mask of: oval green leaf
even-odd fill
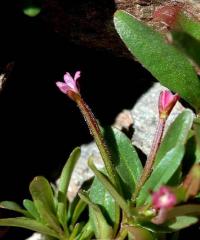
[[[26,216],[30,216],[26,210],[25,210],[19,205],[15,202],[11,201],[4,201],[0,202],[0,208],[2,208],[18,212]]]
[[[98,204],[93,203],[87,193],[82,191],[82,192],[79,193],[80,198],[84,201],[89,205],[90,215],[91,224],[92,224],[95,235],[97,239],[112,239],[113,235],[113,231],[111,226],[109,225],[107,220],[104,215],[101,208],[98,205]]]
[[[130,215],[130,210],[129,206],[124,198],[120,195],[119,191],[120,190],[115,188],[106,175],[105,175],[97,169],[92,160],[92,158],[89,158],[88,163],[89,166],[94,173],[97,178],[97,179],[111,195],[115,201],[127,215]],[[116,222],[115,220],[114,224]]]
[[[181,113],[178,116],[170,126],[167,131],[163,139],[156,155],[156,157],[154,167],[161,161],[167,153],[168,152],[173,148],[178,145],[185,145],[186,142],[188,137],[189,132],[192,126],[193,120],[193,116],[194,116],[191,110],[187,109],[188,110],[185,110]]]
[[[109,224],[114,227],[114,232],[117,228],[119,223],[119,208],[115,201],[111,195],[106,189],[102,183],[95,177],[92,186],[91,186],[89,195],[91,200],[94,204],[97,204],[102,207],[103,215],[106,216],[106,219]],[[91,208],[90,209],[90,220],[93,226],[94,227],[95,225],[96,218],[95,214]],[[97,234],[98,236],[98,229],[94,228],[94,231],[96,236]]]
[[[175,31],[172,33],[173,39],[173,44],[179,49],[185,53],[188,57],[190,59],[198,66],[200,66],[200,41],[198,40],[197,40],[188,34],[184,32]]]
[[[79,240],[90,240],[94,234],[93,227],[91,223],[91,221],[88,221],[85,226],[84,226],[80,235]]]
[[[40,176],[39,177],[35,177],[31,183],[30,184],[30,192],[32,196],[34,204],[38,212],[43,223],[47,224],[50,227],[60,234],[62,234],[62,231],[59,224],[58,220],[57,220],[55,208],[53,194],[52,189],[48,181],[44,177]]]
[[[198,218],[197,217],[189,216],[179,216],[177,217],[176,217],[175,221],[172,222],[174,223],[169,223],[168,225],[169,229],[174,230],[172,231],[177,231],[183,229],[192,225],[198,222]]]
[[[167,44],[165,38],[151,28],[139,21],[129,14],[124,11],[117,11],[114,17],[114,21],[115,27],[118,33],[130,51],[141,63],[144,67],[150,71],[155,78],[159,80],[162,84],[178,94],[192,105],[196,110],[200,109],[200,83],[198,78],[194,70],[186,56],[182,52],[178,50],[173,46],[169,44]]]
[[[134,226],[126,226],[128,227],[124,227],[128,230],[130,237],[130,239],[139,240],[155,240],[155,239],[150,231],[147,230],[143,228]]]
[[[74,149],[70,155],[62,171],[59,181],[58,198],[57,215],[62,226],[66,225],[67,215],[67,192],[68,188],[72,173],[78,159],[79,159],[81,151],[79,147],[78,147]]]
[[[200,23],[197,21],[193,20],[193,19],[188,17],[186,14],[182,13],[182,15],[181,13],[177,19],[177,23],[178,27],[180,27],[182,31],[187,33],[193,37],[194,38],[198,40],[200,40]]]
[[[51,186],[48,181],[47,179],[42,176],[37,176],[39,177],[35,177],[30,184],[29,189],[32,197],[35,203],[35,200],[40,200],[46,207],[48,209],[53,213],[55,213],[55,209],[54,200],[53,194]]]
[[[28,199],[24,199],[23,202],[24,207],[25,207],[32,217],[36,219],[36,220],[40,220],[40,216],[33,202],[34,201],[32,201]]]
[[[85,202],[81,199],[80,198],[75,208],[71,219],[71,223],[72,227],[75,225],[82,212],[84,211],[87,206]]]
[[[140,177],[143,169],[142,165],[137,153],[130,140],[124,133],[117,129],[115,128],[107,127],[105,128],[104,129],[104,137],[111,153],[112,161],[120,177],[123,182],[123,186],[122,187],[125,197],[129,197],[130,198],[135,189],[135,186],[139,180]]]
[[[184,155],[184,147],[183,145],[179,145],[167,152],[165,156],[161,159],[160,163],[155,167],[152,173],[141,189],[141,190],[136,200],[136,202],[137,206],[141,206],[150,202],[151,198],[149,191],[158,189],[161,185],[167,184],[167,183],[173,175],[180,165]]]
[[[196,159],[195,158],[196,162],[195,160],[196,163],[200,162],[200,119],[198,118],[196,118],[194,122],[193,129],[194,127],[194,132],[196,147],[195,155]]]
[[[30,6],[25,8],[24,7],[23,12],[24,14],[30,17],[35,17],[41,12],[41,8],[36,6]]]
[[[56,238],[59,239],[59,237],[57,233],[53,230],[44,225],[43,224],[31,219],[23,217],[16,217],[18,218],[14,218],[0,219],[0,226],[10,226],[23,228],[31,230],[35,232],[37,232],[41,233],[45,235],[51,236]]]

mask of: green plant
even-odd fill
[[[198,222],[200,211],[200,194],[200,121],[198,117],[200,106],[199,94],[200,90],[199,80],[187,56],[178,48],[165,42],[164,37],[125,12],[120,11],[115,14],[114,20],[117,31],[130,50],[139,60],[160,82],[179,94],[184,99],[196,110],[196,115],[189,109],[183,110],[173,122],[163,138],[163,132],[168,116],[178,100],[179,96],[168,91],[161,92],[158,105],[159,115],[159,122],[150,153],[143,167],[136,150],[127,136],[117,129],[106,127],[100,127],[92,112],[81,96],[77,83],[80,73],[76,72],[74,79],[68,72],[64,76],[64,82],[56,82],[58,88],[75,102],[79,108],[99,149],[101,155],[104,162],[105,168],[99,171],[94,164],[92,155],[87,162],[95,176],[92,184],[83,187],[72,202],[67,201],[66,195],[71,175],[81,150],[77,147],[70,156],[61,174],[59,188],[53,192],[51,186],[44,177],[35,177],[30,185],[30,192],[33,200],[24,200],[22,208],[15,203],[7,201],[1,202],[0,206],[21,213],[23,217],[0,219],[0,226],[14,226],[26,228],[60,240],[75,239],[79,240],[100,239],[134,239],[138,240],[163,239],[168,233],[170,239],[176,238],[178,232],[187,227]],[[192,27],[185,27],[191,24],[185,24],[180,20],[189,33]],[[83,212],[88,215],[85,221],[81,217]]]

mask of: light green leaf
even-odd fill
[[[159,80],[162,84],[178,94],[192,105],[196,110],[200,109],[200,82],[194,70],[186,56],[182,52],[178,50],[173,46],[169,44],[167,44],[165,38],[157,32],[148,26],[139,21],[129,14],[124,11],[117,11],[114,17],[114,21],[115,27],[118,33],[132,54],[140,61],[143,66],[151,72],[153,76]]]
[[[183,145],[186,143],[188,135],[192,125],[193,121],[193,114],[191,110],[187,109],[188,110],[185,110],[180,114],[178,116],[170,126],[162,141],[160,146],[156,155],[155,163],[154,167],[158,164],[170,150],[178,145]]]
[[[16,217],[18,218],[14,218],[0,219],[0,226],[8,226],[19,227],[31,230],[35,232],[37,232],[54,237],[59,238],[57,233],[53,230],[44,225],[43,224],[31,219],[23,217]]]
[[[138,182],[143,168],[137,153],[130,140],[124,133],[119,130],[115,128],[114,128],[106,127],[108,128],[104,128],[104,136],[107,144],[111,152],[112,160],[118,173],[124,184],[123,189],[124,194],[125,192],[125,196],[127,196],[127,194],[130,198],[131,196],[134,191],[136,183]]]
[[[100,207],[96,204],[92,202],[87,194],[88,193],[82,192],[79,193],[80,198],[88,204],[90,209],[90,214],[92,214],[93,221],[91,222],[93,226],[96,238],[99,239],[112,239],[113,235],[113,231],[112,228],[108,223],[102,212]]]
[[[180,217],[176,217],[175,221],[172,223],[168,224],[168,227],[172,230],[177,231],[183,229],[192,225],[198,222],[198,218],[191,216],[178,216]]]
[[[181,145],[179,145],[167,152],[165,156],[161,159],[160,163],[156,166],[151,175],[145,183],[141,189],[139,195],[136,200],[137,206],[142,206],[143,204],[147,204],[150,200],[151,198],[149,192],[150,190],[154,190],[158,189],[161,185],[167,184],[167,183],[173,175],[180,165],[184,155],[184,147]]]
[[[200,40],[200,25],[199,21],[196,21],[191,18],[190,18],[185,14],[183,13],[178,15],[180,16],[177,19],[177,24],[181,29],[182,31],[187,33],[193,37],[194,38],[198,40]]]
[[[128,230],[129,234],[132,238],[129,239],[140,240],[156,240],[156,238],[154,238],[151,232],[143,228],[139,227],[131,226],[127,226],[126,229]]]
[[[52,190],[51,186],[48,181],[48,180],[41,176],[37,176],[39,177],[35,177],[30,184],[29,189],[31,194],[34,201],[37,200],[39,200],[44,203],[44,204],[48,209],[54,213],[55,213],[54,199]]]
[[[36,219],[36,220],[40,220],[40,216],[33,202],[34,201],[32,201],[28,199],[24,199],[23,202],[24,207],[25,207],[32,217]]]
[[[182,51],[195,63],[199,66],[200,66],[200,41],[197,40],[188,34],[184,32],[175,32],[175,31],[172,33],[173,37],[173,43],[176,47]]]
[[[84,210],[87,206],[87,204],[81,199],[80,198],[74,210],[71,221],[71,225],[74,226],[76,223],[79,217]]]
[[[96,176],[91,186],[89,195],[91,199],[92,202],[99,205],[100,206],[102,206],[102,210],[104,215],[109,224],[113,226],[113,229],[114,233],[116,232],[119,226],[118,226],[120,219],[120,210],[118,205],[115,201],[112,195],[104,185]],[[94,214],[92,209],[90,209],[90,219],[94,226],[94,222],[96,218]],[[95,175],[99,173],[92,162],[88,163],[89,167],[94,171]]]
[[[124,212],[128,215],[130,214],[130,210],[128,204],[124,198],[119,194],[119,191],[118,191],[104,174],[98,170],[97,169],[92,160],[92,158],[89,158],[88,163],[88,165],[94,173],[97,178],[97,179],[110,194],[118,205],[121,207]],[[97,188],[93,193],[93,198],[97,200],[96,195],[98,192]],[[90,192],[90,197],[92,197],[91,193],[92,189],[92,186]],[[108,202],[109,204],[111,203],[109,202]],[[104,202],[106,199],[103,201]],[[104,207],[105,209],[105,206]]]
[[[200,162],[200,119],[198,118],[197,117],[194,121],[194,126],[193,124],[194,129],[194,133],[196,145],[196,149],[195,153],[196,159],[196,163]]]
[[[66,196],[67,198],[67,192],[71,176],[74,168],[77,161],[80,156],[81,151],[79,147],[76,147],[70,155],[62,171],[59,182],[58,196],[58,200],[57,215],[62,226],[64,226],[66,225],[67,217],[67,201]]]
[[[44,177],[40,176],[34,178],[30,185],[30,192],[32,196],[34,203],[35,206],[38,212],[43,223],[47,224],[49,226],[53,229],[60,234],[62,234],[62,231],[59,225],[59,223],[56,217],[55,210],[53,195],[53,193],[51,187],[49,183]]]
[[[30,216],[28,212],[25,210],[19,205],[15,202],[11,201],[4,201],[0,202],[0,208],[2,208],[18,212],[28,217]]]
[[[179,216],[190,215],[197,217],[200,216],[200,205],[198,204],[186,204],[182,205],[174,207],[168,211],[166,215],[166,219],[168,219],[169,220]]]
[[[73,198],[73,201],[69,203],[67,214],[67,221],[69,224],[70,225],[72,224],[73,226],[72,222],[76,221],[74,220],[79,216],[77,215],[82,213],[81,212],[79,208],[81,206],[82,209],[82,203],[83,203],[78,194]],[[94,178],[94,177],[91,178],[85,181],[84,182],[81,186],[81,190],[88,191],[90,188],[93,182]]]
[[[36,6],[31,6],[24,8],[23,11],[24,14],[30,17],[34,17],[38,15],[41,11],[41,8]]]
[[[79,240],[90,240],[94,234],[93,227],[91,223],[91,221],[88,221],[85,226],[84,226],[80,235]]]
[[[69,240],[73,240],[77,239],[78,236],[83,228],[84,224],[82,221],[81,223],[77,223],[74,227],[69,238]]]
[[[119,213],[119,208],[115,201],[111,195],[97,178],[95,177],[94,181],[91,187],[89,195],[92,202],[99,205],[100,206],[102,206],[102,212],[105,217],[106,215],[106,219],[110,225],[114,227],[114,232],[118,227],[120,214]],[[96,217],[94,212],[93,214],[93,211],[90,207],[90,220],[93,226],[95,225]],[[95,233],[96,234],[97,234],[96,231],[98,231],[96,228]]]

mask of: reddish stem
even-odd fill
[[[163,134],[166,121],[166,118],[160,118],[157,127],[156,132],[154,137],[152,146],[150,152],[150,153],[145,164],[142,175],[134,193],[133,198],[134,199],[136,198],[141,188],[147,180],[149,177],[153,169],[153,165],[155,161],[156,154],[160,145]]]

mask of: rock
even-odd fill
[[[96,49],[109,51],[118,56],[122,56],[128,58],[132,58],[131,54],[129,53],[120,39],[114,27],[113,20],[113,15],[116,10],[125,10],[134,16],[150,25],[154,26],[153,15],[155,9],[163,6],[182,5],[184,11],[193,16],[200,21],[200,2],[197,0],[102,0],[68,1],[65,3],[61,0],[49,0],[44,3],[42,12],[41,13],[41,17],[48,26],[66,39],[78,45]],[[156,24],[155,28],[160,31],[163,31],[164,25]]]
[[[30,237],[25,240],[45,240],[45,236],[44,238],[41,234],[37,233],[35,233]]]
[[[132,124],[133,119],[133,123],[134,133],[132,139],[133,144],[143,151],[146,155],[149,153],[153,137],[155,132],[156,126],[158,119],[158,109],[157,105],[160,92],[166,88],[162,86],[157,82],[153,87],[148,90],[144,95],[142,95],[135,105],[132,110],[126,110],[120,113],[114,126],[120,129],[124,127],[127,128],[129,124]],[[92,171],[88,168],[87,164],[87,160],[91,154],[94,156],[94,161],[97,168],[103,168],[103,163],[101,157],[97,148],[94,142],[86,145],[81,145],[81,155],[78,161],[72,176],[69,187],[68,197],[71,201],[77,193],[83,182],[93,176]],[[180,112],[184,109],[180,103],[178,102],[171,113],[169,118],[167,122],[167,127],[173,121]],[[35,234],[30,238],[26,240],[44,240],[40,234]]]

